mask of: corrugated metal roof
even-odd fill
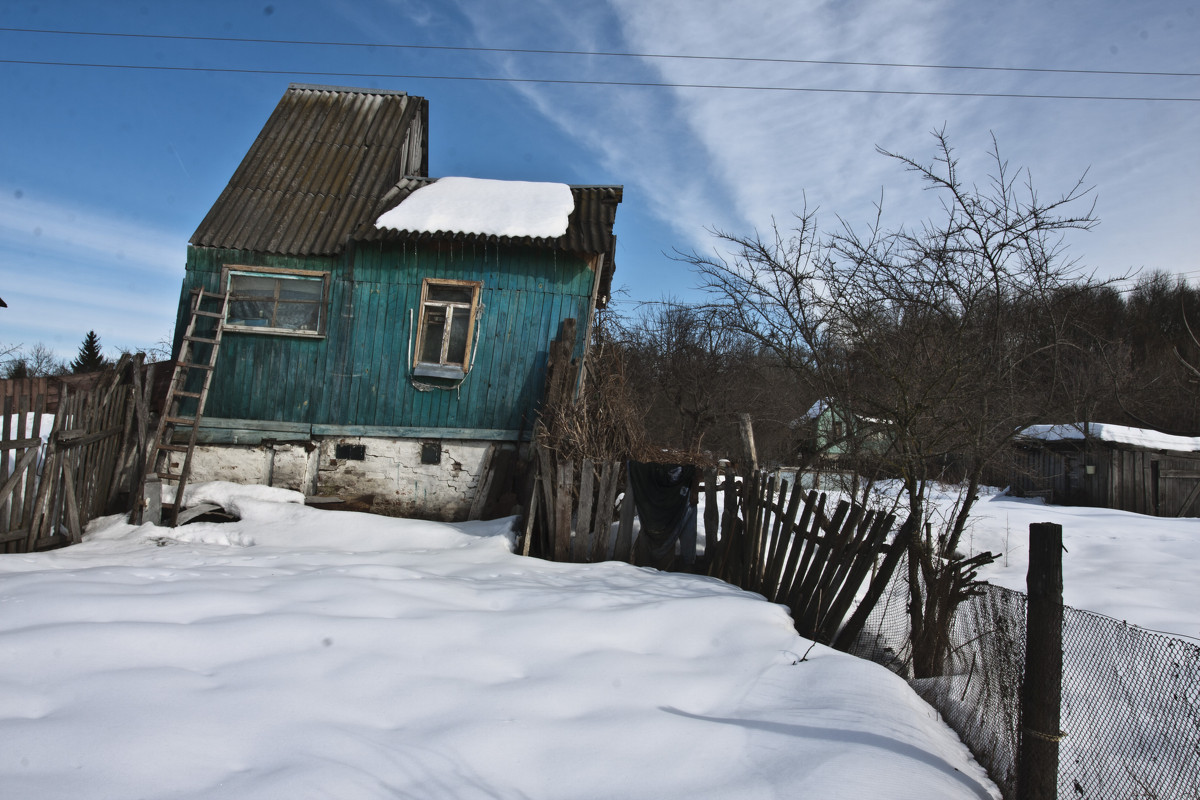
[[[421,176],[406,176],[397,182],[384,196],[374,215],[353,233],[353,239],[365,241],[480,241],[549,247],[585,255],[604,255],[599,293],[602,308],[607,301],[615,268],[614,259],[616,240],[613,229],[617,207],[623,197],[623,186],[570,186],[575,205],[569,218],[567,231],[562,237],[553,238],[509,237],[451,232],[429,233],[375,228],[374,221],[383,213],[399,205],[414,191],[438,179]]]
[[[425,99],[393,91],[291,84],[226,187],[191,238],[192,245],[252,250],[292,255],[328,255],[341,251],[349,234],[364,223],[371,223],[383,196],[404,174],[427,175],[428,106]]]

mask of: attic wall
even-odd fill
[[[320,339],[226,331],[205,412],[205,417],[360,427],[406,427],[461,431],[457,439],[474,430],[528,432],[543,383],[548,346],[564,318],[587,319],[594,275],[584,258],[543,249],[453,242],[424,244],[372,243],[353,248],[341,258],[304,258],[190,247],[176,339],[186,321],[188,292],[197,285],[217,292],[222,267],[227,264],[322,270],[332,272],[326,335]],[[421,392],[410,380],[408,364],[423,277],[483,281],[474,366],[460,386]],[[575,353],[582,356],[584,344],[579,341]]]

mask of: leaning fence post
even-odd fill
[[[1018,800],[1054,800],[1057,796],[1059,742],[1065,734],[1059,729],[1061,703],[1063,591],[1062,572],[1062,526],[1052,523],[1035,523],[1030,525],[1029,565],[1027,577],[1028,601],[1027,612],[1025,668],[1021,699],[1021,721],[1017,794]]]

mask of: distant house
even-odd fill
[[[1092,424],[1036,425],[1026,429],[1018,441],[1010,486],[1018,494],[1040,496],[1055,504],[1102,507],[1164,517],[1200,517],[1200,437],[1181,437],[1117,425]]]
[[[428,177],[428,106],[426,100],[399,92],[291,84],[226,187],[190,240],[176,333],[178,348],[193,287],[229,294],[223,340],[204,414],[191,480],[223,479],[288,487],[313,495],[373,495],[374,511],[444,519],[466,518],[490,468],[510,457],[530,434],[543,387],[549,344],[567,318],[578,321],[575,357],[584,357],[594,310],[606,304],[613,272],[613,223],[622,188]]]
[[[854,414],[842,404],[827,397],[814,403],[805,413],[799,422],[803,430],[803,449],[825,461],[833,462],[859,455],[869,454],[878,455],[885,451],[888,443],[883,422]]]

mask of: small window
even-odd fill
[[[225,270],[225,284],[229,293],[225,324],[228,329],[251,332],[315,336],[324,334],[328,279],[328,273],[293,270],[273,270],[231,266]]]
[[[462,377],[469,369],[475,321],[481,284],[477,282],[459,281],[437,281],[426,279],[423,283],[419,331],[414,364],[414,374],[434,377],[455,378]]]

